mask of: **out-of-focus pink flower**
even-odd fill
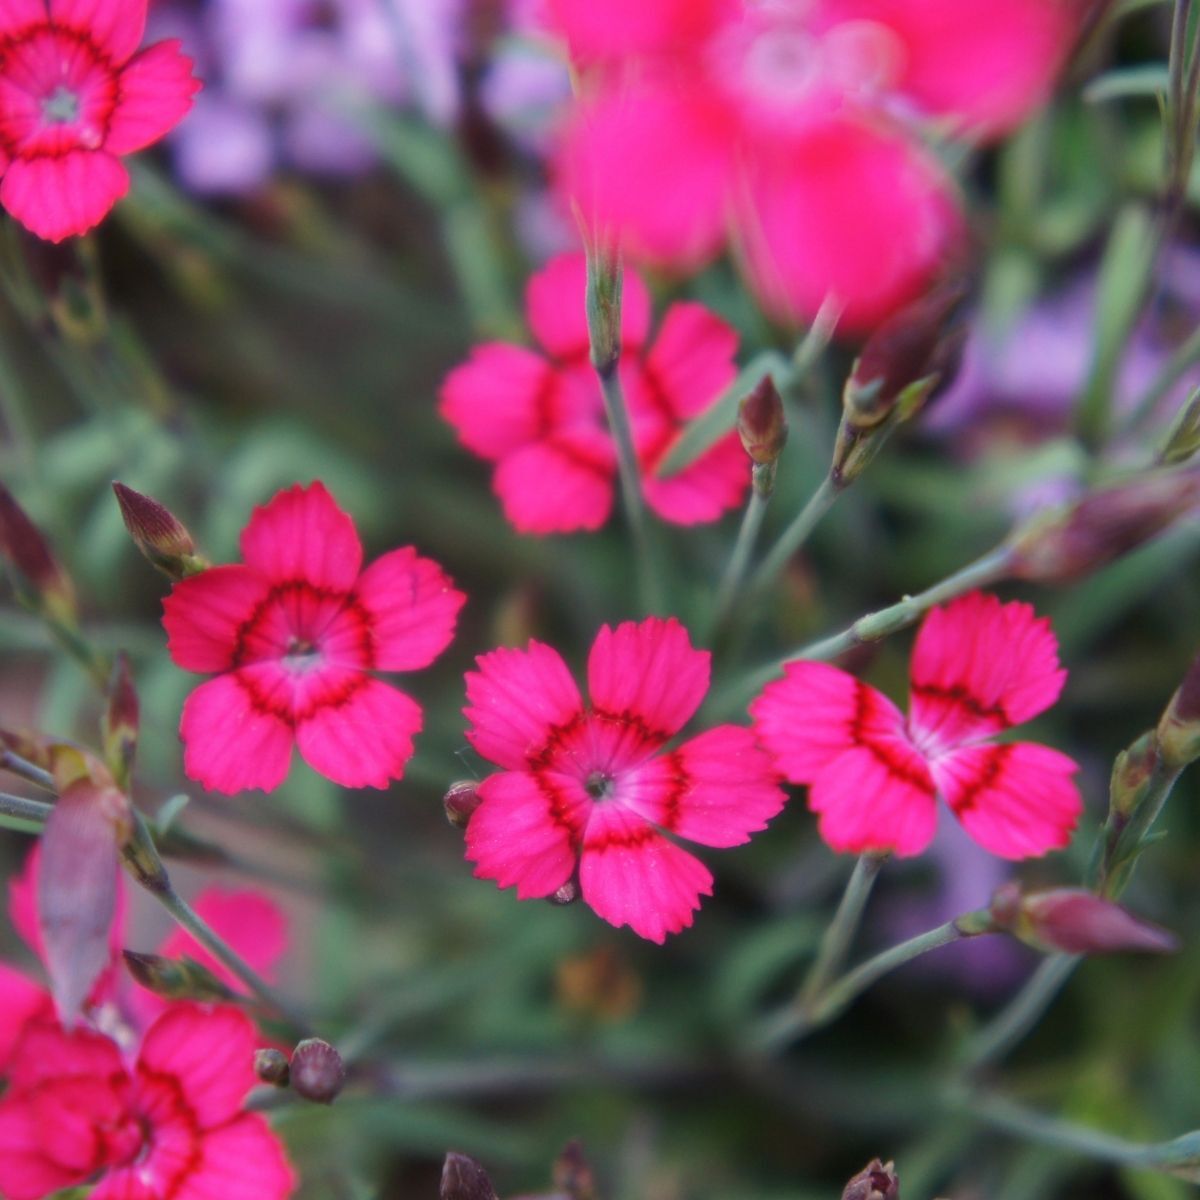
[[[160,42],[137,52],[144,30],[147,0],[12,0],[0,8],[0,170],[0,205],[38,236],[56,242],[94,227],[128,189],[130,179],[119,157],[142,149],[164,136],[187,112],[200,83],[191,75],[192,62],[180,52],[178,42]]]
[[[1037,619],[1029,605],[974,592],[928,614],[918,635],[911,662],[911,700],[908,718],[880,692],[835,667],[805,660],[786,664],[784,679],[770,684],[751,706],[758,734],[788,780],[809,785],[809,807],[819,814],[819,833],[837,851],[890,851],[902,856],[921,853],[934,837],[939,793],[968,832],[985,850],[1016,860],[1066,846],[1082,808],[1072,777],[1079,768],[1069,757],[1045,746],[1023,742],[997,744],[989,739],[1041,713],[1055,702],[1067,677],[1057,659],[1057,642],[1047,619]]]
[[[632,253],[673,268],[694,268],[730,241],[748,268],[750,280],[767,309],[780,316],[810,318],[827,298],[841,305],[843,327],[866,329],[916,294],[957,246],[961,225],[953,186],[914,128],[917,118],[934,117],[977,135],[994,134],[1015,124],[1045,97],[1088,8],[1087,0],[1015,0],[1000,6],[981,0],[794,0],[761,4],[743,0],[659,0],[598,6],[588,0],[551,0],[549,18],[586,72],[582,97],[565,132],[556,165],[560,186],[600,236],[619,236]]]
[[[768,759],[748,729],[727,725],[701,733],[667,754],[660,751],[696,712],[709,686],[710,655],[692,648],[686,629],[675,620],[652,619],[600,629],[587,663],[591,704],[586,706],[562,658],[550,647],[532,640],[526,650],[499,649],[478,658],[479,671],[467,675],[469,740],[478,753],[503,769],[478,786],[479,804],[468,824],[466,858],[476,865],[475,876],[517,888],[518,898],[549,897],[578,874],[582,897],[602,919],[659,943],[691,924],[701,896],[711,894],[712,876],[705,866],[664,834],[719,848],[743,844],[781,810],[785,800]]]
[[[35,1200],[100,1177],[90,1195],[98,1200],[164,1200],[219,1196],[224,1200],[284,1200],[296,1182],[281,1145],[262,1116],[241,1111],[244,1098],[256,1082],[252,1059],[259,1040],[250,1019],[234,1008],[176,1004],[147,1031],[135,1064],[128,1065],[113,1040],[84,1028],[68,1034],[54,1019],[28,1020],[10,1057],[7,1088],[0,1103],[0,1191],[10,1200]]]
[[[558,256],[529,280],[526,298],[528,320],[542,352],[506,343],[489,343],[475,348],[469,361],[450,372],[441,389],[441,411],[469,450],[497,464],[493,483],[508,518],[520,532],[542,534],[600,528],[612,511],[616,470],[615,449],[605,421],[602,393],[590,362],[585,306],[586,264],[582,253]],[[749,462],[732,432],[689,467],[668,479],[654,473],[687,422],[705,408],[735,377],[736,332],[701,305],[683,302],[668,309],[652,345],[649,340],[650,300],[641,279],[627,272],[624,283],[620,375],[630,413],[647,504],[663,518],[683,525],[712,521],[739,502],[749,481]]]
[[[217,676],[196,689],[185,704],[180,727],[187,774],[208,788],[230,794],[250,788],[275,789],[288,774],[294,744],[312,768],[346,787],[382,787],[401,777],[423,719],[419,706],[406,694],[374,678],[370,672],[416,670],[429,665],[451,641],[458,612],[465,600],[438,565],[407,547],[386,554],[362,570],[363,550],[353,523],[320,482],[285,489],[253,514],[240,539],[244,564],[215,567],[176,583],[163,605],[169,652],[177,666]]]

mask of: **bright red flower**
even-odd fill
[[[36,235],[56,242],[94,227],[127,191],[130,179],[118,156],[139,151],[162,137],[185,116],[200,85],[177,40],[160,42],[135,53],[144,33],[147,0],[4,0],[0,15],[0,205]]]
[[[100,1177],[90,1196],[95,1200],[278,1200],[290,1195],[296,1183],[280,1142],[260,1115],[242,1112],[243,1099],[256,1082],[252,1060],[260,1039],[248,1017],[234,1008],[176,1004],[148,1030],[134,1064],[129,1065],[112,1039],[83,1028],[68,1034],[53,1018],[28,1020],[11,1056],[7,1087],[0,1103],[0,1192],[9,1200],[35,1200]]]
[[[515,885],[519,899],[551,896],[578,872],[582,897],[603,919],[657,942],[691,924],[701,896],[711,894],[712,876],[705,866],[664,834],[719,848],[743,844],[781,810],[785,799],[766,756],[748,729],[726,725],[696,736],[668,753],[659,752],[695,713],[709,687],[710,654],[692,648],[687,631],[676,620],[651,619],[600,630],[587,661],[591,705],[586,707],[562,658],[550,647],[532,640],[526,650],[499,649],[478,658],[479,671],[467,674],[469,741],[482,756],[504,768],[479,785],[480,804],[467,825],[466,858],[476,864],[475,877],[495,880],[502,889]]]
[[[509,520],[522,533],[543,534],[600,528],[612,512],[617,467],[614,445],[606,423],[602,394],[590,361],[585,306],[586,266],[583,254],[560,255],[530,279],[525,297],[529,324],[544,353],[503,342],[476,346],[469,361],[452,371],[441,388],[441,411],[469,450],[497,464],[493,483]],[[698,303],[680,303],[668,309],[653,345],[649,345],[650,299],[640,278],[627,271],[624,283],[620,376],[630,414],[647,504],[666,520],[685,525],[715,520],[740,501],[749,480],[749,462],[732,432],[686,469],[666,479],[654,474],[687,421],[705,409],[735,377],[736,332]]]
[[[788,780],[809,785],[809,806],[819,814],[819,833],[837,851],[892,851],[902,856],[920,853],[934,837],[939,793],[967,831],[985,849],[1011,860],[1034,856],[1067,845],[1082,807],[1073,776],[1079,768],[1069,757],[1045,746],[1023,742],[996,743],[990,739],[1042,712],[1056,701],[1067,676],[1057,659],[1057,643],[1047,618],[1037,619],[1029,605],[974,592],[928,614],[917,638],[911,662],[911,700],[908,718],[880,692],[833,666],[804,660],[786,664],[784,679],[770,684],[750,706],[758,736]]]
[[[254,512],[240,539],[244,564],[215,567],[176,583],[163,605],[169,652],[177,665],[191,671],[219,674],[193,691],[184,706],[180,729],[185,746],[185,772],[207,788],[230,794],[250,788],[275,789],[288,774],[294,744],[312,768],[345,787],[382,787],[401,777],[422,724],[421,709],[409,696],[371,676],[370,672],[416,670],[429,665],[450,642],[464,598],[440,567],[408,546],[384,555],[362,570],[363,551],[353,523],[319,482],[286,489]]]
[[[763,304],[777,316],[811,318],[827,296],[844,305],[843,328],[866,329],[912,298],[954,251],[962,228],[955,190],[943,168],[925,148],[915,118],[932,117],[974,134],[994,134],[1014,125],[1044,99],[1080,28],[1091,0],[781,0],[715,0],[689,5],[670,0],[622,3],[614,13],[590,0],[552,0],[550,19],[588,70],[582,98],[566,128],[556,166],[561,189],[595,230],[617,232],[631,252],[657,264],[686,269],[698,266],[728,242],[736,249]]]

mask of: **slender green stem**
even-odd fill
[[[749,592],[756,594],[763,591],[768,587],[807,540],[822,518],[830,509],[841,492],[827,475],[816,491],[771,548],[750,579]]]
[[[725,623],[733,609],[741,591],[741,586],[763,522],[770,496],[755,489],[751,494],[728,565],[718,587],[712,617],[712,630],[720,629]]]
[[[33,800],[0,792],[0,827],[24,833],[38,833],[52,810],[53,806],[42,801]]]
[[[54,780],[49,772],[28,761],[11,750],[0,750],[0,769],[15,775],[47,791],[56,792]]]
[[[1178,347],[1140,398],[1124,424],[1123,433],[1139,428],[1153,414],[1162,400],[1200,359],[1200,329],[1197,329]]]

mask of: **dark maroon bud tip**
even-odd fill
[[[445,1156],[440,1189],[440,1200],[497,1200],[497,1196],[487,1172],[479,1162],[467,1155],[452,1151]]]
[[[197,555],[194,540],[184,525],[161,503],[115,480],[113,487],[126,528],[140,551],[152,564],[176,581],[194,573],[204,565]]]
[[[884,1163],[876,1158],[849,1181],[844,1190],[842,1200],[900,1200],[899,1180],[892,1162]]]
[[[777,461],[787,441],[788,428],[782,400],[771,376],[767,374],[763,376],[753,390],[740,401],[736,428],[746,453],[756,465],[767,465]]]
[[[346,1070],[341,1056],[333,1046],[321,1039],[309,1038],[300,1042],[294,1049],[290,1065],[291,1086],[298,1094],[315,1103],[330,1104],[342,1090],[346,1077]]]
[[[466,828],[474,811],[478,808],[481,801],[478,795],[478,785],[473,781],[458,781],[451,784],[443,798],[443,804],[446,817],[449,823],[460,830]]]
[[[0,557],[7,560],[19,577],[16,583],[23,600],[32,604],[45,603],[54,616],[69,617],[75,613],[74,593],[70,582],[52,553],[48,541],[5,486],[0,482]],[[22,595],[21,585],[28,590]]]

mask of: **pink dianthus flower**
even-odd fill
[[[1056,701],[1066,680],[1048,618],[1037,619],[1031,606],[976,592],[929,612],[917,637],[910,666],[911,701],[907,718],[885,695],[833,665],[799,660],[786,664],[784,679],[771,683],[751,705],[757,734],[788,781],[809,785],[809,807],[819,815],[819,833],[833,849],[852,852],[891,851],[902,857],[922,852],[934,837],[939,794],[973,839],[990,852],[1012,860],[1036,856],[1067,845],[1081,811],[1074,760],[1051,748],[1029,742],[994,742],[996,736],[1044,711]]]
[[[558,256],[529,280],[526,296],[527,319],[542,352],[499,341],[475,347],[469,360],[448,374],[441,391],[441,412],[467,448],[496,465],[493,483],[508,519],[522,533],[542,534],[599,529],[612,512],[617,465],[614,445],[606,423],[602,395],[590,359],[585,306],[586,262],[581,252]],[[733,329],[698,303],[679,303],[668,309],[652,346],[649,342],[650,300],[642,281],[630,271],[624,281],[620,375],[631,419],[646,503],[665,520],[684,525],[712,521],[739,503],[749,481],[750,464],[732,432],[680,473],[661,479],[655,473],[687,421],[705,409],[736,376],[737,335]]]
[[[118,156],[141,150],[164,136],[187,112],[200,85],[177,40],[162,41],[138,51],[144,31],[147,0],[4,0],[0,14],[0,205],[35,234],[55,242],[95,227],[129,188],[129,176]]]
[[[478,786],[479,805],[466,828],[466,858],[475,864],[475,877],[495,880],[502,889],[515,885],[519,899],[551,896],[577,874],[583,900],[603,919],[658,943],[691,924],[701,896],[711,895],[712,875],[700,861],[664,835],[671,834],[709,847],[742,845],[780,811],[785,801],[769,760],[749,729],[724,724],[661,754],[662,748],[695,713],[709,687],[710,654],[692,648],[686,629],[675,620],[652,619],[600,629],[587,661],[591,704],[586,706],[562,658],[550,647],[532,640],[526,650],[498,649],[478,658],[479,671],[467,674],[469,741],[479,754],[503,768]]]
[[[402,774],[423,721],[420,707],[408,695],[373,677],[371,671],[407,671],[426,667],[449,645],[464,598],[437,564],[407,547],[387,553],[362,570],[363,550],[352,520],[319,482],[283,490],[253,514],[240,539],[244,564],[217,566],[177,583],[163,604],[170,656],[183,669],[217,675],[194,691],[185,703],[180,727],[187,774],[207,788],[230,794],[249,788],[275,789],[288,774],[294,744],[312,768],[345,787],[384,787]]]

